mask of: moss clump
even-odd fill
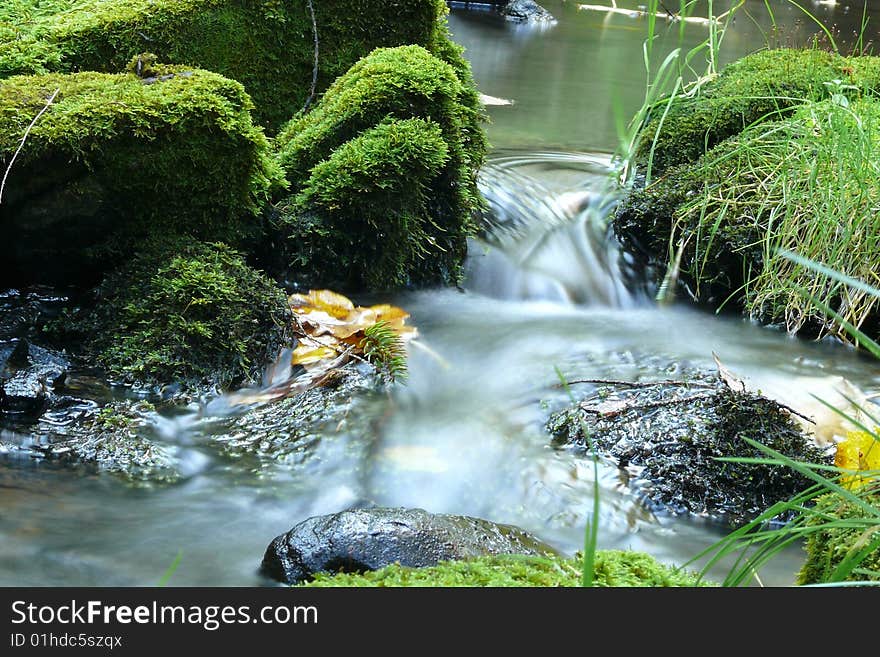
[[[145,49],[156,53],[162,60],[211,70],[242,83],[256,104],[258,121],[273,131],[303,106],[310,92],[314,60],[313,20],[307,3],[276,0],[91,0],[39,2],[35,0],[14,0],[6,13],[5,32],[0,31],[0,78],[8,75],[83,70],[121,72],[132,57]],[[355,7],[347,0],[324,0],[313,3],[319,42],[318,93],[322,91],[357,60],[376,47],[419,44],[435,49],[438,54],[452,55],[445,32],[446,4],[440,0],[400,0],[390,5],[384,0],[360,0]]]
[[[581,585],[582,562],[578,558],[570,559],[559,557],[533,557],[517,555],[501,555],[476,558],[472,560],[442,562],[436,566],[419,568],[404,567],[396,564],[381,569],[360,574],[342,573],[334,575],[318,573],[314,580],[302,586],[311,587],[576,587]],[[601,587],[687,587],[712,585],[692,574],[663,565],[647,554],[629,551],[606,550],[597,552],[594,567],[594,585]]]
[[[207,385],[226,387],[253,381],[288,339],[290,313],[284,293],[262,274],[248,266],[237,252],[222,243],[204,243],[178,241],[156,245],[135,257],[129,265],[108,277],[102,287],[98,307],[85,311],[71,322],[74,329],[85,335],[87,349],[112,376],[140,384],[166,384],[173,382],[191,388]]]
[[[377,50],[364,58],[333,84],[315,110],[290,122],[275,139],[280,161],[296,194],[279,205],[279,229],[289,236],[289,261],[295,272],[309,271],[315,280],[298,280],[303,286],[319,282],[345,289],[381,288],[457,281],[466,251],[466,238],[472,227],[472,213],[481,204],[475,176],[485,154],[486,142],[479,124],[482,118],[470,79],[463,82],[452,65],[442,61],[417,45]]]
[[[832,92],[827,83],[837,80],[854,87],[849,93],[856,95],[868,89],[876,89],[878,59],[873,57],[846,58],[819,50],[778,49],[759,52],[745,57],[727,66],[717,78],[704,84],[690,94],[676,98],[663,119],[669,99],[662,99],[656,103],[646,119],[636,156],[639,166],[645,168],[653,146],[652,171],[659,175],[674,165],[695,162],[707,151],[722,141],[755,123],[778,119],[803,102],[827,98]]]
[[[866,531],[866,522],[862,520],[847,523],[847,520],[866,518],[865,510],[836,494],[830,493],[819,497],[808,521],[811,526],[825,525],[824,529],[809,534],[805,546],[807,557],[797,577],[797,584],[802,585],[830,582],[835,569],[846,557],[856,554],[880,538],[880,525]],[[880,550],[874,550],[852,571],[845,581],[880,581]],[[875,509],[880,508],[880,488],[875,484],[871,492],[859,491],[859,497]]]
[[[433,227],[428,209],[432,186],[449,157],[448,149],[436,124],[420,119],[388,121],[363,133],[340,147],[328,158],[315,166],[306,186],[294,200],[291,208],[298,221],[288,223],[293,265],[308,271],[310,281],[328,281],[330,286],[344,289],[377,288],[406,284],[414,272],[431,269],[438,264],[432,257]]]
[[[204,239],[234,241],[256,230],[256,216],[272,188],[283,183],[279,169],[268,153],[268,143],[261,129],[253,124],[250,113],[252,103],[239,83],[207,71],[168,67],[160,78],[145,79],[129,74],[82,73],[16,77],[0,80],[0,168],[6,168],[32,119],[44,108],[55,90],[59,91],[53,103],[34,126],[9,175],[0,212],[6,238],[0,251],[8,275],[20,280],[70,283],[71,273],[84,279],[104,270],[132,251],[132,246],[149,234],[186,233]]]

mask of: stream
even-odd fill
[[[216,433],[223,426],[209,402],[162,413],[149,429],[150,436],[178,450],[185,477],[168,486],[131,486],[120,479],[38,460],[23,452],[0,453],[0,586],[153,586],[179,556],[170,584],[183,586],[266,585],[256,571],[268,542],[301,520],[367,502],[383,506],[420,507],[432,512],[474,515],[523,527],[568,554],[580,548],[593,505],[593,463],[582,451],[552,446],[543,425],[550,413],[569,403],[556,370],[570,379],[636,377],[644,358],[714,370],[712,351],[751,388],[812,413],[819,407],[812,394],[838,402],[835,390],[846,384],[868,393],[880,391],[880,367],[839,343],[804,341],[736,316],[710,314],[680,302],[659,308],[634,280],[635,275],[604,227],[617,195],[610,176],[619,118],[633,116],[644,95],[644,70],[640,54],[646,24],[636,19],[577,10],[576,3],[552,0],[542,3],[558,19],[555,24],[531,26],[507,23],[485,10],[453,8],[449,24],[455,40],[464,45],[481,92],[514,103],[490,107],[492,153],[481,175],[481,188],[489,203],[486,238],[472,241],[463,288],[399,293],[388,301],[409,310],[422,347],[410,349],[409,382],[369,402],[371,414],[382,418],[367,446],[359,436],[343,433],[324,435],[297,458],[271,469],[218,453]],[[615,468],[600,467],[599,548],[641,549],[667,563],[682,564],[723,535],[723,529],[708,519],[655,515],[643,506]],[[740,16],[723,43],[725,62],[744,55],[773,31],[760,0],[746,3],[755,20]],[[796,545],[768,564],[760,575],[764,585],[791,585],[803,555]],[[816,30],[790,7],[778,9],[779,39],[792,44],[805,43]],[[861,20],[861,7],[806,3],[846,34]],[[36,440],[31,427],[6,423],[0,442]],[[704,39],[704,26],[685,27],[684,47]],[[661,32],[658,51],[675,46],[678,26]],[[710,574],[720,578],[730,563],[721,563]],[[131,393],[95,386],[115,397]]]

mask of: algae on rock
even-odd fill
[[[206,385],[224,388],[258,380],[265,365],[272,360],[286,343],[290,332],[290,312],[284,292],[262,273],[250,267],[236,251],[223,243],[201,243],[183,240],[156,243],[134,257],[130,264],[108,276],[99,290],[100,300],[96,308],[84,310],[68,324],[83,336],[86,350],[114,377],[139,384],[166,384],[173,382],[192,388]]]
[[[443,562],[435,566],[419,568],[406,567],[395,564],[381,569],[360,574],[344,573],[336,574],[318,573],[311,582],[300,585],[307,587],[554,587],[576,587],[581,585],[582,559],[547,556],[539,557],[520,555],[483,556],[469,560]],[[633,551],[601,550],[596,553],[594,567],[594,587],[678,587],[711,586],[710,582],[699,578],[696,574],[682,571],[660,563],[648,554]]]

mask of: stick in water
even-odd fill
[[[18,147],[12,157],[7,167],[0,185],[0,203],[2,203],[3,194],[8,176],[16,159],[23,147],[31,130],[40,118],[48,109],[60,91],[60,88],[55,90],[47,101],[46,104],[34,118],[28,126]]]

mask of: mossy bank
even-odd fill
[[[877,334],[876,299],[848,291],[787,258],[792,251],[857,279],[874,281],[880,262],[880,226],[874,209],[880,197],[877,173],[880,168],[878,82],[878,57],[843,57],[819,51],[772,50],[751,55],[733,64],[693,93],[656,105],[644,129],[637,159],[642,180],[621,204],[612,225],[626,248],[644,258],[657,283],[679,256],[678,293],[702,304],[739,310],[763,322],[784,325],[790,332],[845,335],[844,321]],[[823,304],[841,316],[835,319],[821,309]]]

